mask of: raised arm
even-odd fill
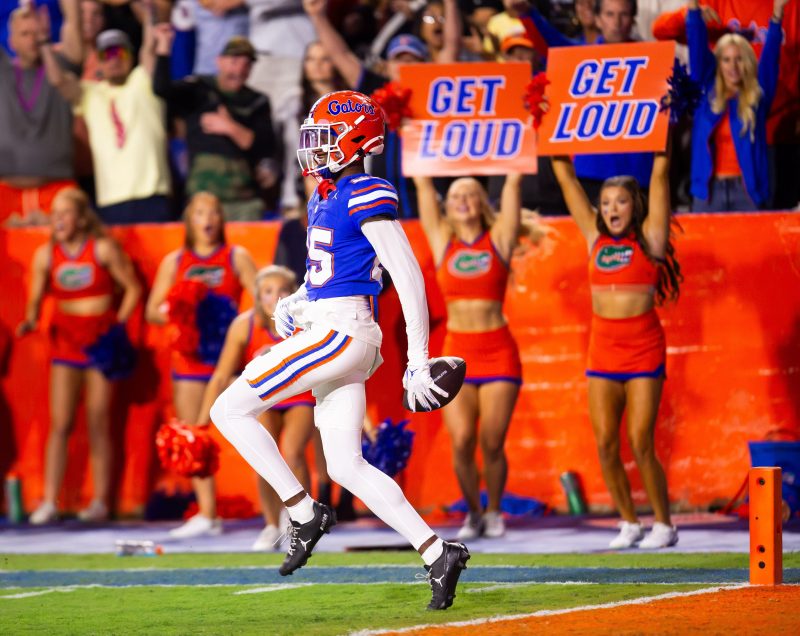
[[[34,13],[36,25],[36,37],[46,74],[47,80],[61,95],[68,103],[75,104],[80,98],[80,81],[74,74],[64,68],[56,56],[50,37],[51,28],[48,7],[44,5],[37,8]],[[65,22],[62,32],[68,31],[65,17]],[[79,58],[75,63],[79,65],[81,61]],[[74,17],[73,22],[79,23]]]
[[[49,243],[37,248],[32,261],[32,273],[28,297],[23,321],[17,327],[16,332],[17,336],[22,336],[36,329],[40,313],[41,305],[46,290],[51,247]]]
[[[257,269],[253,259],[248,250],[240,246],[236,246],[233,252],[233,264],[237,273],[238,271],[239,281],[243,288],[250,293],[255,289],[255,280]]]
[[[770,20],[766,40],[758,64],[758,80],[763,92],[765,107],[768,113],[774,98],[778,83],[779,66],[783,36],[782,27],[784,8],[789,0],[774,0],[773,14]]]
[[[444,17],[445,21],[443,31],[443,47],[436,62],[439,63],[454,63],[458,61],[461,52],[462,34],[463,25],[460,11],[457,0],[444,0]]]
[[[238,316],[230,325],[215,369],[205,389],[197,422],[189,422],[189,424],[206,425],[210,424],[210,410],[217,397],[224,391],[232,377],[240,371],[246,346],[251,314],[245,313]]]
[[[697,0],[689,0],[689,9],[686,20],[687,40],[689,50],[690,70],[691,77],[705,87],[713,78],[716,72],[716,60],[709,48],[707,27],[698,6]]]
[[[80,0],[61,0],[60,3],[63,16],[63,21],[60,35],[61,43],[61,52],[66,59],[76,65],[82,64],[85,54],[81,29]]]
[[[174,251],[164,257],[160,265],[155,278],[147,301],[145,315],[147,321],[153,324],[164,325],[168,323],[168,316],[165,303],[174,279],[177,269],[178,257],[179,251]]]
[[[501,194],[499,214],[491,230],[491,239],[504,261],[508,262],[517,243],[521,219],[521,187],[522,175],[518,173],[510,173],[506,177]]]
[[[156,64],[156,39],[155,35],[156,15],[157,11],[152,0],[145,0],[144,5],[144,13],[142,21],[142,42],[139,53],[139,65],[143,67],[152,78],[154,73]]]
[[[347,84],[351,87],[356,87],[359,82],[363,68],[361,61],[350,49],[342,37],[335,29],[327,17],[327,0],[303,0],[303,6],[318,36],[320,42],[331,57],[333,63]]]
[[[590,201],[578,179],[571,158],[566,156],[553,156],[552,161],[553,170],[560,187],[569,211],[587,242],[590,248],[594,243],[598,235],[596,224],[596,213]]]
[[[133,312],[142,294],[142,288],[136,276],[131,260],[115,241],[109,238],[103,238],[97,242],[97,255],[99,262],[107,268],[111,276],[123,289],[123,296],[117,314],[118,322],[126,322]]]
[[[648,214],[643,225],[643,232],[653,257],[658,258],[664,258],[669,238],[671,211],[669,176],[669,149],[665,152],[655,153],[649,189],[648,204]]]
[[[413,178],[417,194],[417,205],[420,222],[435,260],[437,264],[443,255],[451,234],[451,230],[442,213],[438,195],[431,177],[417,176]]]

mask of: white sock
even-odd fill
[[[314,518],[314,512],[313,505],[314,501],[307,493],[301,501],[294,505],[286,507],[292,520],[302,524],[307,523]]]
[[[222,393],[211,408],[211,419],[218,429],[258,474],[265,479],[284,502],[305,490],[282,457],[273,437],[266,431],[256,418],[256,414],[264,410],[262,402],[241,376]]]
[[[442,555],[444,542],[441,538],[437,538],[434,543],[424,550],[421,556],[426,565],[430,566]]]

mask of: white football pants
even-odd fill
[[[237,380],[218,397],[211,410],[211,419],[220,431],[245,459],[275,490],[284,502],[304,490],[282,457],[274,440],[256,419],[258,415],[280,401],[311,389],[316,399],[315,422],[320,431],[330,477],[363,501],[373,513],[403,536],[417,549],[435,534],[409,503],[395,481],[365,461],[361,451],[361,432],[366,409],[365,382],[377,366],[379,352],[377,347],[321,326],[311,327],[274,346],[268,353],[251,361]]]

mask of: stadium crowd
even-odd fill
[[[196,359],[176,349],[172,363],[174,407],[182,421],[207,424],[212,403],[247,357],[279,338],[267,316],[305,274],[305,204],[317,183],[303,179],[295,156],[301,123],[315,100],[334,90],[353,89],[368,95],[398,77],[398,64],[523,60],[533,72],[546,71],[548,48],[673,38],[705,93],[691,121],[672,130],[672,161],[658,153],[625,153],[537,159],[538,174],[464,180],[412,178],[403,175],[399,134],[388,130],[383,154],[367,158],[367,170],[397,187],[399,218],[420,218],[437,263],[481,239],[495,252],[491,281],[472,295],[445,274],[437,275],[448,304],[448,351],[455,356],[470,348],[464,334],[486,333],[505,357],[477,375],[444,415],[453,440],[455,469],[470,510],[459,538],[503,535],[499,505],[507,470],[502,446],[520,385],[520,361],[501,309],[510,259],[526,208],[544,215],[573,215],[592,250],[601,234],[617,235],[611,195],[632,209],[642,270],[623,300],[601,278],[591,280],[596,321],[590,346],[590,407],[605,479],[624,521],[615,548],[649,541],[652,548],[675,544],[678,535],[670,523],[664,474],[651,446],[663,375],[664,342],[653,305],[677,292],[680,274],[669,240],[669,210],[726,212],[795,209],[800,201],[800,0],[749,1],[743,0],[536,0],[400,0],[368,2],[337,0],[158,0],[147,1],[51,0],[34,4],[2,0],[0,72],[0,223],[9,228],[52,224],[52,243],[33,255],[33,288],[19,335],[35,328],[42,297],[49,290],[67,315],[87,317],[85,331],[98,338],[116,321],[124,323],[142,293],[117,245],[107,239],[101,225],[185,220],[184,248],[165,256],[147,301],[147,321],[158,325],[170,323],[170,295],[193,268],[219,271],[215,290],[230,304],[232,325],[223,349]],[[55,331],[51,386],[52,429],[48,445],[44,499],[30,521],[43,524],[58,518],[57,498],[66,463],[66,441],[82,389],[89,405],[95,497],[80,518],[92,521],[108,517],[109,380],[94,372],[80,342],[70,340],[75,326],[68,319]],[[638,411],[636,456],[659,525],[647,540],[636,517],[619,457],[619,421],[626,402]],[[288,267],[258,271],[246,249],[225,242],[225,223],[276,218],[284,222],[275,263]],[[594,372],[618,337],[610,323],[642,317],[642,338],[652,366],[626,375]],[[264,424],[276,435],[291,428],[296,454],[311,436],[309,396],[301,396]],[[218,533],[212,477],[194,480],[200,510],[175,536]],[[77,294],[53,274],[58,265],[72,259],[92,270],[92,293]],[[259,541],[262,548],[275,541],[279,512],[265,484],[262,498],[268,531]],[[458,217],[458,200],[487,212],[499,201],[495,223]],[[474,456],[480,445],[490,505],[481,509]],[[257,307],[234,320],[243,290],[254,295]],[[307,487],[309,469],[296,457],[290,461],[293,472]],[[114,284],[125,289],[122,305],[113,309]],[[659,281],[654,261],[666,261],[666,284]],[[594,206],[609,227],[594,229]],[[636,390],[617,390],[636,378]],[[643,195],[649,189],[649,219]]]

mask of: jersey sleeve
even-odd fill
[[[369,178],[354,184],[349,192],[347,204],[349,217],[359,226],[365,219],[376,216],[387,216],[393,219],[397,219],[398,213],[398,196],[394,187],[387,181],[377,178]]]

